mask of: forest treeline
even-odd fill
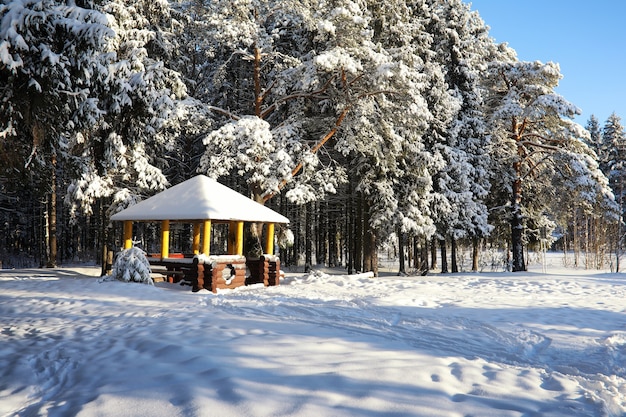
[[[378,254],[383,249],[398,257],[399,272],[416,269],[425,273],[432,267],[455,273],[459,248],[472,248],[472,269],[480,269],[480,254],[489,249],[508,254],[500,265],[515,271],[525,270],[527,251],[557,247],[574,252],[577,265],[593,268],[619,264],[623,236],[624,130],[615,113],[603,125],[593,116],[584,128],[573,120],[581,110],[554,91],[561,77],[558,64],[520,61],[512,48],[494,41],[480,15],[461,0],[213,0],[99,0],[53,1],[11,0],[0,4],[0,259],[5,267],[46,266],[89,260],[105,261],[107,251],[121,248],[121,226],[110,222],[111,214],[196,175],[206,174],[289,217],[289,230],[279,230],[282,264],[308,267],[318,264],[344,267],[350,271],[378,271]],[[135,243],[151,252],[158,239],[155,225],[143,224],[136,228]],[[172,232],[172,247],[185,252],[191,245],[191,231],[183,224]]]

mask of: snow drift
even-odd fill
[[[371,278],[365,275],[330,275],[319,271],[304,275],[291,272],[279,287],[252,286],[214,294],[160,282],[154,286],[96,279],[96,268],[0,270],[0,368],[0,415],[15,416],[317,416],[622,416],[626,411],[626,343],[625,310],[626,283],[620,274],[590,273],[547,266],[550,273],[494,273]]]

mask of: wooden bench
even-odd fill
[[[187,281],[193,274],[195,268],[193,258],[175,254],[173,256],[166,258],[161,258],[157,255],[152,255],[147,258],[151,266],[151,273],[161,275],[170,283],[177,283],[183,281]]]
[[[168,282],[174,283],[179,282],[189,284],[195,293],[201,289],[206,289],[215,293],[219,289],[231,289],[241,286],[262,283],[266,286],[279,285],[280,265],[278,257],[270,255],[264,255],[257,260],[246,260],[245,256],[233,255],[214,255],[210,256],[179,256],[164,258],[153,256],[148,257],[153,273],[163,275]]]

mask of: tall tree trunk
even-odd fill
[[[399,229],[398,232],[398,250],[399,264],[399,268],[398,275],[406,275],[405,256],[405,236]]]
[[[474,272],[478,272],[479,244],[480,243],[478,237],[473,237],[472,242],[472,271]]]
[[[569,239],[568,239],[570,232],[570,228],[568,225],[564,227],[566,232],[565,231],[563,238],[563,256],[564,254],[563,262],[565,266],[568,266],[568,257],[567,255],[568,251]],[[572,219],[567,219],[570,220]]]
[[[308,203],[305,207],[306,207],[305,226],[305,272],[310,272],[312,265],[312,234],[313,223],[312,214],[313,210],[312,203]]]
[[[328,227],[328,265],[331,267],[335,267],[339,265],[338,252],[339,252],[338,235],[337,224],[336,219],[331,219],[330,212],[327,217]],[[333,210],[334,208],[327,204],[327,211]]]
[[[574,254],[574,266],[579,267],[580,255],[579,251],[580,247],[579,236],[579,231],[578,226],[579,218],[578,211],[575,210],[573,220],[573,238],[572,243]]]
[[[353,274],[355,271],[354,257],[355,245],[355,221],[353,215],[353,209],[354,199],[349,197],[346,207],[346,248],[347,264],[348,274]],[[350,196],[352,193],[350,191]]]
[[[104,204],[103,199],[100,199],[98,203],[97,214],[100,219],[99,223],[100,231],[101,261],[101,276],[107,275],[108,269],[107,262],[108,256],[108,252],[111,250],[108,246],[107,230],[106,221],[106,211],[104,208]]]
[[[359,192],[357,195],[355,227],[355,238],[354,261],[355,267],[357,271],[363,271],[364,261],[364,245],[365,247],[364,238],[364,200]]]
[[[521,204],[522,195],[521,186],[521,179],[517,178],[514,182],[513,187],[513,209],[511,221],[511,237],[512,259],[512,272],[526,271],[524,256],[523,239],[523,220]],[[519,166],[519,163],[514,164]]]
[[[428,239],[424,238],[423,238],[421,247],[420,256],[421,260],[420,261],[420,271],[423,276],[427,275],[429,270],[429,265],[428,258],[429,254],[428,247]]]
[[[375,276],[378,276],[378,266],[377,249],[376,232],[370,227],[369,208],[369,204],[365,198],[363,210],[364,217],[363,224],[364,231],[363,272],[373,272]]]
[[[590,269],[593,262],[591,260],[590,246],[589,243],[590,238],[589,221],[589,217],[583,213],[582,217],[583,217],[585,232],[584,230],[585,236],[584,248],[585,256],[585,269]]]
[[[57,266],[57,206],[56,202],[57,198],[57,185],[56,168],[57,162],[56,157],[54,154],[51,159],[51,163],[52,167],[51,171],[50,190],[49,204],[48,239],[49,248],[48,249],[48,257],[46,265],[49,269]]]
[[[615,271],[620,273],[621,244],[622,246],[622,225],[624,217],[623,204],[623,198],[620,194],[619,204],[620,212],[617,228],[616,244],[615,251],[616,263],[616,267]]]
[[[44,244],[42,249],[43,249],[40,266],[42,267],[46,266],[50,257],[50,227],[49,225],[50,221],[50,217],[49,213],[50,209],[50,205],[48,199],[44,202],[46,203],[42,204],[43,216],[42,215],[43,221],[42,227],[43,235],[43,240]]]
[[[525,271],[526,269],[524,258],[523,237],[524,232],[523,227],[522,202],[522,161],[524,158],[524,148],[522,144],[522,133],[525,123],[519,124],[516,118],[512,118],[512,130],[515,141],[517,145],[517,159],[513,164],[515,176],[512,187],[512,207],[511,230],[512,268],[513,272]]]
[[[452,238],[451,241],[451,272],[454,273],[458,273],[457,254],[457,244],[456,239]]]
[[[437,240],[434,236],[431,240],[430,244],[431,260],[430,269],[432,270],[436,269],[437,265]]]
[[[413,237],[410,236],[405,239],[406,249],[407,255],[407,259],[406,261],[409,267],[411,267],[414,265],[413,258],[413,252],[412,247]]]
[[[327,265],[328,253],[328,240],[327,223],[324,219],[325,213],[326,211],[322,210],[327,206],[323,203],[317,203],[317,230],[316,263],[319,265]]]
[[[367,272],[372,271],[373,266],[372,253],[372,242],[370,229],[369,224],[369,217],[367,208],[367,204],[365,202],[363,212],[364,216],[363,223],[364,232],[363,237],[363,266],[362,271]]]
[[[261,64],[262,56],[261,49],[255,45],[254,50],[253,80],[254,80],[255,97],[254,106],[255,106],[254,113],[257,117],[261,117],[262,113],[263,96],[262,92],[261,83]]]
[[[378,277],[379,273],[379,268],[377,246],[377,238],[375,230],[368,228],[367,237],[369,249],[370,251],[371,267],[370,271],[373,272],[375,277]]]
[[[440,242],[441,262],[441,273],[448,273],[448,266],[447,253],[446,240],[442,239],[438,242]]]

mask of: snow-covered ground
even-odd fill
[[[98,280],[96,268],[0,270],[0,416],[148,416],[152,417],[233,416],[476,416],[626,416],[626,275],[561,268],[558,255],[549,264],[533,267],[529,273],[492,273],[371,278],[365,275],[289,274],[280,287],[250,287],[214,294],[208,292],[192,293],[189,288],[168,284],[149,285]]]

